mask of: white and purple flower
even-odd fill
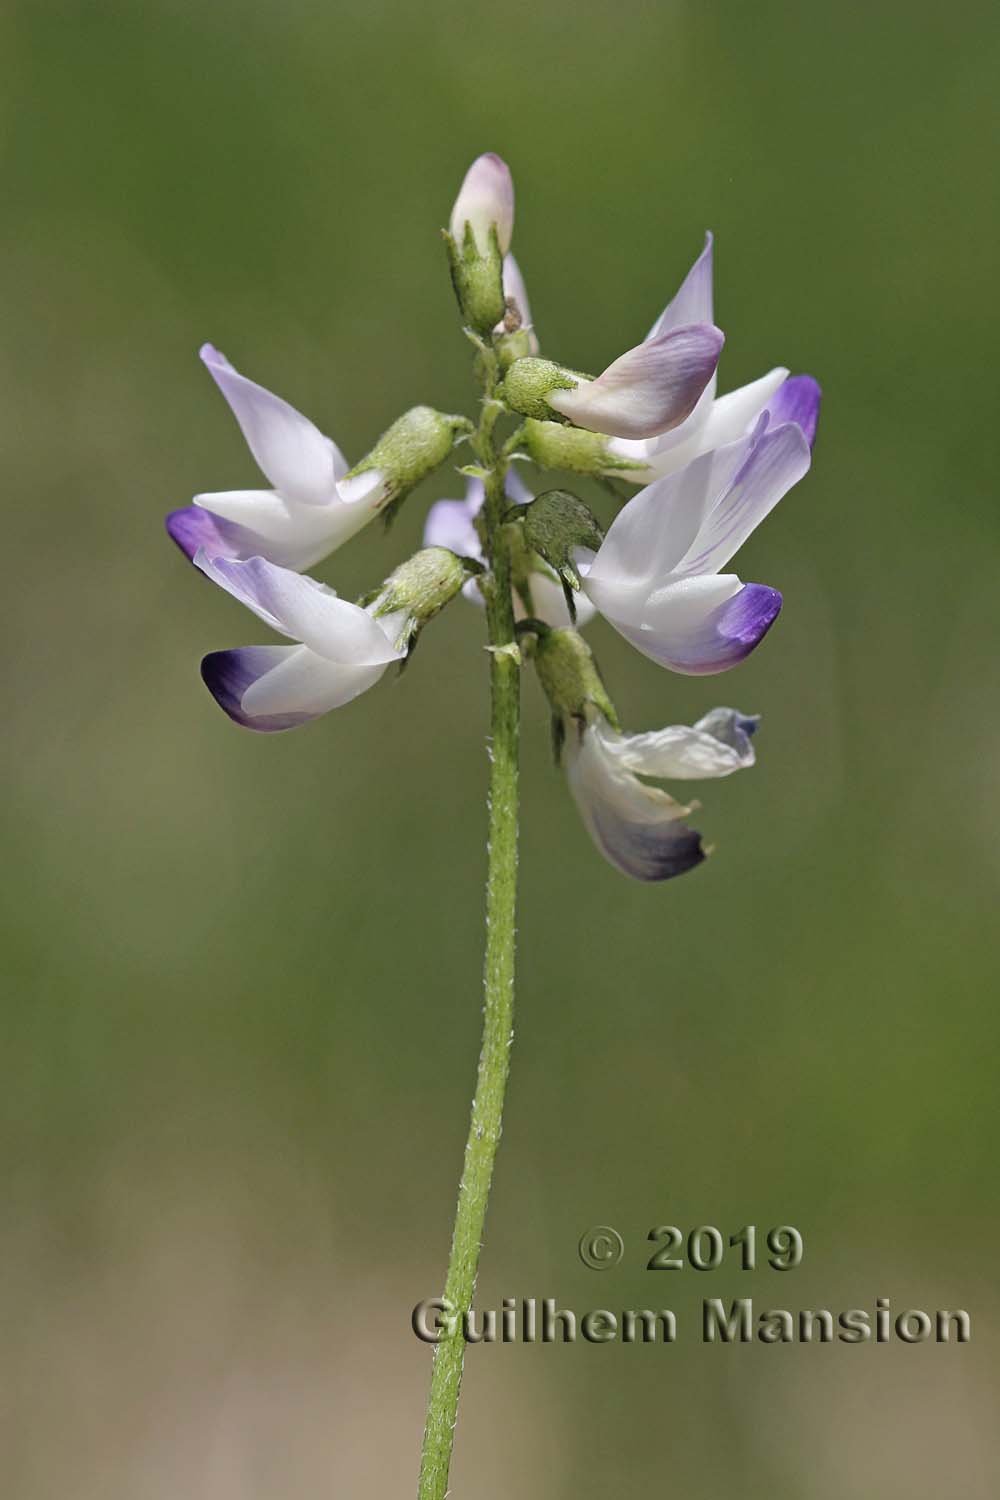
[[[692,726],[671,726],[659,731],[634,735],[618,733],[601,715],[570,721],[562,754],[570,790],[592,841],[607,860],[624,874],[646,882],[661,881],[687,872],[707,857],[700,835],[684,821],[696,804],[684,806],[659,787],[649,786],[641,777],[674,780],[721,778],[755,763],[751,739],[759,720],[731,709],[716,708]]]
[[[378,512],[386,497],[385,475],[373,468],[346,480],[349,465],[336,444],[287,402],[240,374],[220,352],[207,343],[201,350],[202,359],[233,412],[253,456],[273,488],[197,494],[191,505],[169,513],[166,523],[170,536],[192,561],[199,549],[211,556],[245,560],[261,554],[283,567],[302,569],[324,557],[362,529]]]
[[[614,521],[596,553],[580,553],[578,559],[584,590],[601,614],[642,653],[680,674],[707,674],[726,670],[745,658],[759,643],[780,612],[782,600],[779,591],[720,571],[784,495],[808,471],[811,448],[800,422],[788,420],[772,423],[769,411],[761,414],[751,434],[700,455],[681,470],[653,482],[628,501]]]
[[[291,646],[252,646],[210,653],[202,660],[202,675],[207,687],[228,716],[244,727],[265,732],[289,730],[350,701],[377,683],[390,665],[405,657],[405,610],[374,617],[375,604],[366,609],[344,600],[318,581],[257,557],[242,561],[210,556],[199,550],[193,560],[199,569],[276,631],[298,643]]]
[[[638,439],[623,435],[613,437],[607,448],[612,460],[643,466],[631,471],[611,468],[622,477],[644,481],[676,472],[704,452],[728,444],[747,433],[766,409],[773,423],[797,421],[811,446],[815,438],[821,393],[817,382],[809,375],[790,376],[786,367],[776,367],[762,377],[719,398],[716,394],[717,377],[714,370],[698,401],[685,420],[666,433]],[[708,232],[703,249],[676,293],[647,335],[647,344],[690,324],[713,324],[713,236]]]
[[[715,374],[725,335],[710,322],[694,322],[668,329],[625,352],[594,379],[546,360],[528,356],[514,361],[507,370],[503,388],[506,404],[526,417],[546,421],[559,414],[579,428],[624,440],[652,439],[676,428],[691,416]]]
[[[674,430],[693,414],[715,375],[725,335],[708,320],[669,328],[616,358],[595,380],[578,377],[572,389],[554,389],[547,394],[548,405],[579,427],[624,440],[650,440]]]

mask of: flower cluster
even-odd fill
[[[424,548],[356,603],[304,574],[380,515],[390,517],[413,489],[471,439],[476,456],[474,423],[421,405],[402,415],[353,468],[333,441],[288,403],[243,375],[211,344],[200,352],[270,487],[204,493],[166,518],[169,535],[202,572],[294,645],[252,646],[208,654],[201,675],[217,702],[238,725],[266,732],[292,728],[356,698],[409,653],[422,628],[457,595],[481,604],[493,584],[484,525],[484,488],[491,477],[506,488],[503,535],[522,659],[531,658],[550,702],[562,764],[585,825],[607,860],[633,878],[657,881],[690,869],[705,856],[700,836],[683,821],[690,810],[642,779],[713,779],[753,764],[754,717],[718,708],[694,725],[626,736],[580,630],[598,613],[643,654],[677,674],[710,674],[736,666],[759,644],[781,611],[781,593],[726,570],[744,541],[809,467],[821,397],[816,381],[778,366],[750,384],[719,397],[715,377],[725,337],[714,322],[711,237],[645,339],[592,377],[542,357],[522,276],[510,252],[515,199],[509,169],[492,153],[473,162],[456,200],[445,237],[454,287],[468,335],[499,374],[486,399],[492,422],[505,417],[513,428],[492,471],[468,461],[464,498],[433,503],[425,519]],[[517,464],[636,485],[607,528],[568,490],[529,488]]]

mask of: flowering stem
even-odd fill
[[[472,1305],[495,1159],[501,1134],[513,1026],[515,925],[518,824],[518,758],[520,669],[511,596],[511,566],[503,519],[508,506],[504,485],[507,457],[495,443],[494,428],[503,408],[493,397],[499,371],[493,350],[483,350],[480,363],[484,387],[482,414],[473,445],[485,472],[485,551],[491,570],[485,584],[491,683],[491,751],[483,1037],[444,1293],[447,1330],[435,1348],[418,1487],[418,1500],[444,1500],[447,1490],[464,1359],[463,1318]]]

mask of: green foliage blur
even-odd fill
[[[205,650],[266,640],[267,631],[193,571],[164,536],[162,516],[197,492],[259,483],[234,421],[195,356],[204,339],[311,416],[356,460],[401,410],[417,402],[470,411],[474,393],[438,234],[467,164],[488,148],[510,161],[518,190],[515,241],[545,354],[594,370],[640,338],[713,228],[725,390],[779,363],[818,375],[825,395],[814,469],[740,554],[741,576],[781,587],[786,609],[761,651],[728,677],[693,681],[661,672],[598,622],[589,633],[625,723],[636,730],[692,719],[718,702],[763,714],[757,770],[706,787],[698,822],[718,852],[680,881],[644,889],[615,874],[591,849],[550,756],[544,703],[526,681],[518,1026],[511,1093],[477,1302],[550,1294],[571,1308],[674,1307],[683,1330],[675,1347],[474,1348],[468,1361],[452,1493],[475,1500],[596,1500],[609,1494],[838,1500],[996,1495],[998,1023],[1000,525],[995,474],[998,16],[994,5],[713,0],[459,4],[454,0],[16,1],[3,17],[0,377],[7,669],[4,757],[2,1144],[2,1490],[6,1500],[293,1500],[412,1492],[430,1356],[408,1328],[412,1304],[440,1290],[479,1038],[487,680],[479,615],[459,600],[433,625],[407,673],[310,728],[272,738],[239,732],[212,704],[197,675]],[[970,1346],[703,1347],[697,1333],[700,1298],[749,1296],[757,1307],[967,1307],[974,1323]],[[806,1243],[798,1271],[647,1273],[649,1228],[796,1224]],[[406,505],[388,538],[376,526],[317,571],[346,594],[370,586],[418,544],[427,500],[460,491],[447,469]],[[603,1275],[581,1265],[575,1245],[592,1222],[620,1229],[626,1261]]]

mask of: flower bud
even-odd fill
[[[459,434],[471,430],[471,423],[464,417],[445,414],[427,406],[417,406],[405,413],[383,434],[374,447],[338,484],[340,498],[347,504],[370,498],[373,485],[380,485],[383,491],[377,508],[396,507],[414,487],[448,457]]]
[[[388,631],[399,650],[410,650],[421,629],[453,599],[474,574],[482,571],[482,565],[472,559],[459,557],[444,547],[429,547],[416,553],[392,573],[366,605],[368,612],[385,627],[391,618],[392,629]]]
[[[604,684],[589,645],[574,628],[540,630],[534,654],[534,660],[540,683],[548,698],[558,724],[563,726],[567,719],[591,721],[599,714],[615,729],[620,728],[618,717]]]
[[[514,190],[510,171],[506,163],[496,153],[485,153],[476,159],[468,170],[452,210],[449,227],[452,238],[461,246],[470,232],[479,254],[485,256],[489,251],[491,230],[495,230],[501,256],[510,250],[514,213]]]
[[[614,440],[601,434],[551,421],[530,419],[525,422],[518,441],[518,448],[541,467],[566,470],[584,475],[630,475],[638,483],[651,473],[647,465],[615,453]]]
[[[488,152],[476,159],[467,173],[452,211],[449,228],[445,235],[454,289],[464,318],[471,327],[483,335],[489,334],[505,316],[506,304],[503,282],[503,262],[511,240],[514,210],[513,185],[509,169],[499,156]]]

